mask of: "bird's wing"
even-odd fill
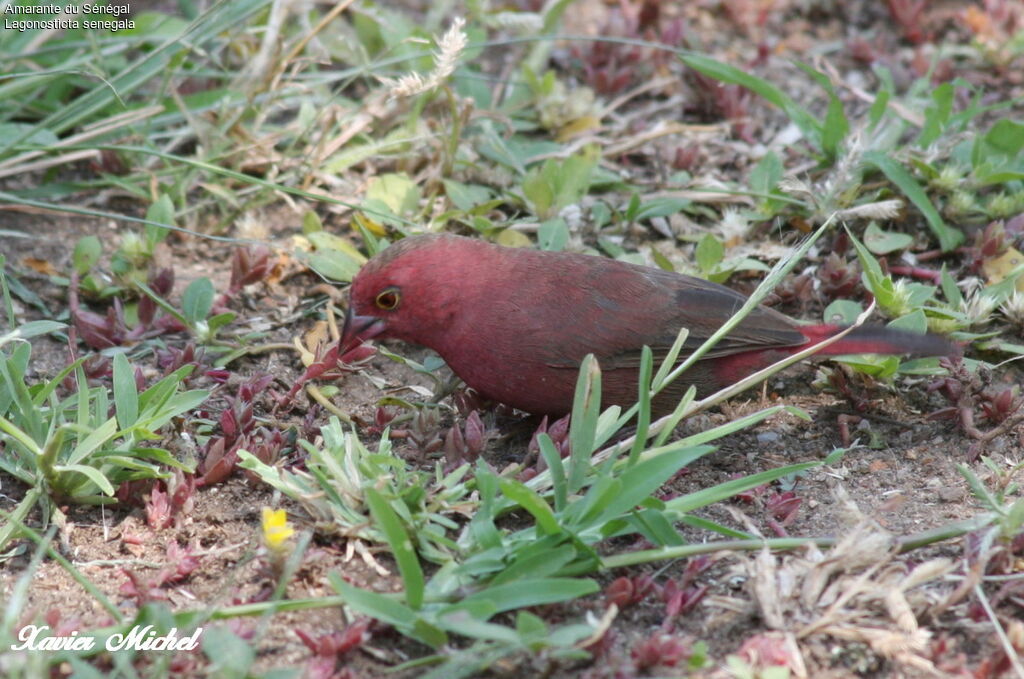
[[[632,322],[628,334],[624,328],[621,335],[630,339],[618,350],[599,357],[603,370],[639,368],[642,345],[650,346],[656,363],[664,359],[682,327],[687,327],[690,331],[680,354],[680,360],[684,359],[698,347],[742,307],[747,298],[730,288],[698,279],[653,269],[644,269],[644,294],[634,300],[639,308],[647,305],[642,331],[637,331],[637,322]],[[785,315],[766,307],[756,307],[725,337],[720,340],[704,357],[715,358],[763,348],[797,346],[807,341],[794,322]],[[597,286],[589,292],[597,308],[612,307],[615,300],[620,299],[622,290],[614,287]],[[562,358],[548,363],[554,367],[578,368],[579,361]],[[631,323],[621,311],[613,318],[608,318],[605,325]]]

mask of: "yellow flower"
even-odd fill
[[[276,551],[280,551],[286,542],[294,533],[294,529],[288,525],[286,510],[282,509],[275,510],[267,507],[262,508],[262,523],[263,539],[269,549]]]

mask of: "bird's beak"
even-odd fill
[[[386,322],[382,319],[370,316],[360,316],[354,314],[350,306],[345,315],[345,321],[341,335],[339,347],[349,347],[368,340],[379,335],[387,329]]]

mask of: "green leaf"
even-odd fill
[[[575,492],[582,487],[586,472],[590,465],[590,457],[593,452],[598,418],[600,413],[601,397],[601,372],[597,361],[593,354],[587,354],[581,365],[574,397],[574,402],[570,424],[570,457],[568,479],[569,492]]]
[[[635,513],[629,518],[633,527],[654,544],[658,546],[677,546],[686,543],[674,527],[672,522],[663,511],[654,509],[644,509]]]
[[[722,82],[736,84],[746,88],[778,107],[796,124],[807,140],[816,147],[821,148],[822,126],[812,115],[774,85],[764,80],[737,68],[702,55],[690,54],[679,57],[686,65],[706,75]]]
[[[539,529],[542,533],[551,534],[560,532],[561,528],[550,507],[540,496],[523,484],[512,479],[500,479],[500,489],[504,495],[530,513],[537,523]]]
[[[899,318],[898,318],[887,324],[888,327],[904,330],[920,334],[925,334],[928,329],[928,323],[927,318],[923,310],[918,309]]]
[[[306,236],[316,251],[336,251],[341,253],[361,265],[367,261],[366,257],[347,239],[325,231],[314,231]]]
[[[886,112],[891,95],[891,90],[887,88],[883,88],[876,93],[874,101],[869,111],[868,122],[868,128],[872,130],[877,126]]]
[[[926,148],[936,141],[941,135],[949,121],[953,109],[954,88],[952,83],[946,81],[934,89],[931,96],[933,103],[925,110],[925,121],[916,143],[920,148]]]
[[[579,202],[589,189],[594,169],[600,156],[598,149],[594,146],[589,146],[580,153],[562,160],[548,159],[539,167],[533,167],[526,174],[522,182],[523,195],[538,218],[545,220],[555,217],[562,208]]]
[[[315,272],[328,279],[339,282],[351,282],[360,269],[361,264],[339,250],[324,250],[308,253],[304,258]]]
[[[1024,122],[1003,118],[996,121],[981,139],[981,145],[975,148],[980,152],[998,153],[1010,158],[1019,157],[1024,150]],[[974,164],[978,165],[983,158],[978,157]]]
[[[827,306],[824,312],[823,317],[824,322],[832,324],[850,325],[855,322],[860,314],[863,310],[860,304],[851,300],[840,299],[833,302]]]
[[[442,180],[445,190],[445,194],[456,208],[465,212],[470,212],[474,208],[490,200],[492,196],[492,192],[488,187],[475,184],[471,185],[449,179]]]
[[[599,586],[595,581],[587,579],[565,578],[539,578],[535,579],[518,580],[501,585],[489,587],[464,598],[463,603],[473,603],[481,600],[492,604],[497,612],[501,612],[552,603],[573,600],[599,591]]]
[[[830,93],[828,107],[822,132],[821,145],[824,153],[829,160],[835,160],[839,155],[840,148],[849,131],[849,123],[844,111],[841,100],[834,93]]]
[[[444,645],[447,641],[447,634],[442,630],[421,620],[412,609],[387,596],[353,586],[346,582],[336,573],[330,573],[329,578],[332,585],[351,607],[361,613],[391,625],[406,634],[434,648]]]
[[[67,327],[66,324],[54,321],[41,320],[24,323],[8,333],[0,335],[0,347],[11,341],[19,339],[28,339],[37,336],[55,332]]]
[[[608,521],[634,508],[660,487],[680,469],[713,449],[711,446],[677,447],[672,443],[667,450],[635,465],[621,475],[622,491],[604,509],[597,523]]]
[[[541,454],[547,464],[550,471],[556,511],[561,511],[566,505],[568,490],[566,477],[562,459],[550,436],[546,433],[541,433],[537,439]]]
[[[880,379],[886,379],[895,375],[899,368],[900,362],[899,357],[893,356],[882,356],[867,354],[843,358],[840,362],[851,367],[857,371],[874,377]]]
[[[971,163],[977,184],[981,186],[1003,183],[1024,179],[1024,122],[1003,118],[994,123],[986,134],[976,138],[971,151]]]
[[[638,384],[637,414],[635,440],[631,448],[627,465],[632,466],[638,462],[645,446],[648,436],[649,427],[651,419],[651,397],[653,362],[653,354],[649,346],[644,345],[641,351],[641,357]]]
[[[895,251],[907,249],[913,243],[913,237],[907,234],[883,231],[875,222],[871,222],[866,229],[863,238],[864,245],[873,253],[877,255],[884,255]]]
[[[30,435],[19,428],[2,416],[0,416],[0,429],[10,437],[19,443],[32,454],[38,457],[42,455],[43,451],[41,447],[32,439]]]
[[[728,481],[687,494],[665,502],[667,510],[683,514],[690,512],[702,507],[733,497],[737,494],[766,483],[819,466],[820,462],[808,462],[776,468],[763,472]]]
[[[777,154],[772,151],[767,151],[751,172],[749,179],[752,191],[761,195],[769,194],[775,189],[783,177],[783,165]]]
[[[876,151],[868,151],[863,156],[865,163],[878,169],[898,187],[903,193],[923,214],[930,228],[939,241],[941,249],[947,252],[958,246],[964,239],[963,233],[958,230],[947,225],[928,197],[926,193],[916,181],[902,166],[886,154]]]
[[[541,638],[548,636],[548,625],[539,617],[526,611],[518,611],[516,618],[516,630],[521,637],[526,638]]]
[[[632,222],[636,221],[641,207],[641,200],[638,193],[633,193],[630,198],[629,202],[624,213],[624,217],[627,222]]]
[[[598,516],[602,514],[607,506],[612,502],[623,492],[622,485],[618,478],[613,477],[606,473],[601,473],[590,486],[583,498],[570,504],[562,516],[563,523],[575,529],[594,528]]]
[[[493,578],[491,585],[498,585],[519,580],[541,578],[555,575],[565,566],[572,562],[577,553],[575,548],[570,545],[564,544],[558,547],[536,550],[523,557],[516,560],[506,569]],[[558,538],[563,536],[552,536]]]
[[[308,237],[310,234],[323,231],[322,221],[317,213],[313,210],[308,210],[303,214],[302,223],[302,234]]]
[[[134,373],[125,354],[119,353],[114,357],[113,366],[113,375],[112,380],[117,421],[122,430],[128,429],[135,423],[138,417],[138,393]]]
[[[471,615],[465,609],[456,609],[438,616],[439,623],[448,631],[472,639],[501,642],[512,645],[518,645],[519,639],[517,631],[506,626],[482,621]]]
[[[638,205],[637,209],[632,212],[629,221],[636,221],[658,217],[674,215],[684,210],[693,204],[690,199],[675,197],[657,197]],[[633,197],[639,204],[639,199],[635,193]]]
[[[202,632],[202,651],[209,659],[209,670],[217,676],[228,677],[234,679],[252,676],[252,666],[256,659],[256,648],[247,641],[238,636],[225,626],[210,626]]]
[[[406,601],[412,609],[418,610],[423,604],[425,582],[417,555],[402,523],[395,511],[379,492],[371,487],[365,487],[363,491],[366,502],[374,519],[384,534],[390,548],[398,565],[404,583]]]
[[[558,165],[553,164],[548,175],[549,179],[556,188],[556,209],[560,209],[569,205],[578,203],[589,190],[593,173],[600,158],[599,148],[595,145],[589,145],[580,152],[567,158]]]
[[[75,269],[80,275],[85,275],[96,263],[102,254],[102,246],[98,237],[94,236],[86,236],[78,240],[75,247],[72,258]]]
[[[73,465],[76,465],[87,458],[102,445],[114,437],[117,432],[117,423],[115,418],[111,417],[93,431],[73,449],[68,458],[68,462]]]
[[[109,496],[113,496],[115,489],[108,479],[97,469],[86,465],[76,464],[61,464],[59,465],[54,465],[53,470],[59,473],[77,473],[87,477],[93,483],[105,494]]]
[[[205,277],[194,280],[184,291],[182,299],[182,312],[184,317],[190,325],[195,325],[206,318],[211,308],[215,292],[214,287],[210,279]]]
[[[539,226],[537,235],[540,248],[547,251],[559,251],[563,250],[569,239],[569,229],[564,219],[558,217],[542,222]]]
[[[885,309],[893,305],[893,284],[891,278],[884,274],[878,262],[861,242],[847,229],[848,234],[857,252],[863,271],[862,277],[866,288],[877,298],[880,305]]]
[[[218,330],[229,324],[235,319],[236,315],[234,312],[224,312],[209,318],[207,322],[208,329],[211,336],[215,335]]]
[[[170,197],[161,193],[157,200],[150,205],[146,214],[145,220],[175,226],[174,213],[174,206]],[[156,244],[164,240],[170,231],[167,227],[146,224],[145,228],[147,251],[151,254]]]
[[[698,265],[702,272],[708,273],[718,264],[723,260],[725,251],[724,246],[714,235],[707,233],[699,241],[695,251],[695,257]]]
[[[46,146],[56,146],[60,140],[54,132],[39,125],[25,123],[5,122],[0,124],[0,139],[13,140],[20,144]]]
[[[404,173],[390,173],[371,178],[367,185],[366,199],[380,201],[390,209],[396,216],[407,216],[413,214],[418,210],[421,197],[420,188]]]
[[[964,300],[963,295],[958,286],[955,280],[949,273],[944,263],[941,272],[941,288],[948,304],[954,308],[959,308],[962,304]]]
[[[541,169],[535,168],[529,171],[522,181],[522,189],[524,197],[530,205],[532,211],[537,217],[544,218],[551,216],[555,197],[554,190],[542,173]]]
[[[651,255],[654,262],[660,269],[670,272],[676,272],[671,262],[660,252],[656,249],[651,249]]]

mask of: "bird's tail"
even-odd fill
[[[836,355],[862,353],[885,354],[909,354],[921,356],[943,356],[956,353],[957,347],[945,338],[934,334],[923,334],[881,326],[860,326],[853,330],[843,338],[821,350],[817,355]],[[801,326],[800,330],[808,339],[810,343],[816,343],[824,340],[843,330],[845,326],[827,324],[808,326]],[[796,348],[801,350],[809,346],[805,344]]]

